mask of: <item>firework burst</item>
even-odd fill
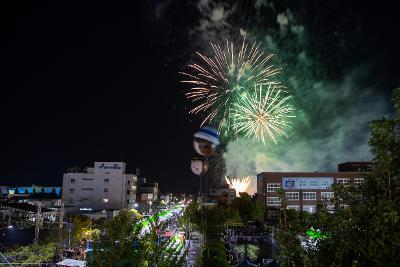
[[[254,140],[265,143],[266,139],[271,139],[276,145],[276,136],[287,135],[285,131],[291,124],[288,118],[295,117],[291,112],[295,109],[287,102],[291,97],[290,95],[282,96],[285,92],[276,87],[274,83],[270,83],[265,85],[255,85],[253,91],[244,92],[240,100],[233,104],[233,108],[231,110],[232,118],[232,126],[238,133],[242,134],[246,137],[253,137]]]
[[[230,126],[230,113],[233,103],[237,102],[243,92],[255,86],[259,86],[271,83],[271,80],[280,70],[268,64],[273,54],[266,54],[260,48],[260,43],[255,42],[251,45],[247,44],[245,37],[240,48],[235,49],[233,43],[226,40],[225,45],[211,44],[213,54],[210,58],[198,52],[196,52],[201,62],[188,65],[190,72],[180,72],[184,77],[181,83],[186,83],[190,85],[190,89],[185,96],[193,102],[193,107],[189,113],[194,114],[199,114],[203,117],[202,125],[207,123],[218,125],[220,129],[222,124]],[[274,81],[275,86],[279,88],[279,81]]]
[[[249,176],[248,176],[244,178],[228,179],[225,175],[225,179],[230,188],[232,188],[236,190],[236,195],[239,196],[239,193],[242,192],[246,192],[251,180]]]

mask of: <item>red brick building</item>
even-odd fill
[[[258,200],[266,206],[267,212],[266,216],[267,222],[273,222],[276,218],[281,205],[281,201],[276,191],[280,188],[284,190],[288,208],[311,212],[315,212],[318,202],[325,199],[330,199],[334,197],[334,193],[330,186],[334,183],[340,183],[352,185],[357,185],[363,182],[363,174],[358,172],[263,172],[257,175],[257,190]]]

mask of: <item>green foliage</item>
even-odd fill
[[[226,225],[231,225],[240,223],[240,218],[239,213],[233,206],[229,205],[220,204],[213,206],[202,206],[196,201],[188,205],[182,217],[182,222],[186,223],[186,224],[190,222],[196,229],[202,232],[207,228],[207,236],[213,238],[217,237],[221,233],[222,233]]]
[[[136,227],[142,216],[135,211],[127,210],[123,210],[115,217],[105,223],[102,229],[103,234],[93,244],[93,255],[88,262],[88,266],[104,267],[112,266],[119,267],[154,266],[168,267],[171,266],[183,266],[185,253],[181,254],[177,248],[171,245],[175,243],[175,238],[167,239],[158,239],[157,230],[161,231],[165,228],[164,224],[157,221],[153,222],[150,232],[144,236],[140,235],[140,227]]]
[[[90,229],[91,223],[91,219],[85,216],[76,215],[71,217],[72,230],[71,233],[71,241],[72,245],[76,246],[78,244],[84,239],[86,234],[86,230]]]
[[[49,243],[45,244],[34,244],[26,246],[19,246],[12,249],[6,252],[5,255],[11,263],[15,262],[16,263],[32,264],[34,263],[38,264],[39,263],[50,263],[55,255],[56,247],[55,243]]]
[[[208,267],[218,266],[219,267],[230,266],[227,257],[227,250],[225,247],[223,242],[218,240],[211,240],[209,241],[208,241],[203,249],[203,256],[201,262],[201,266]]]
[[[234,199],[231,205],[232,207],[238,211],[241,219],[244,224],[246,224],[250,221],[255,221],[263,218],[263,216],[265,211],[263,206],[256,199],[251,197],[248,193],[244,192],[240,192],[240,197]]]

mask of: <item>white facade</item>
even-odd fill
[[[136,189],[137,177],[132,174],[126,174],[125,171],[126,164],[123,162],[95,162],[94,168],[86,168],[86,172],[80,173],[65,173],[63,176],[62,199],[68,209],[65,210],[84,210],[91,209],[92,211],[99,210],[117,210],[125,208],[133,208],[136,200]]]

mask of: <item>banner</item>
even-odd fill
[[[312,189],[316,190],[321,189],[329,189],[330,187],[334,182],[334,178],[332,177],[283,177],[282,180],[282,188],[285,189],[302,189],[300,190],[307,189]]]

